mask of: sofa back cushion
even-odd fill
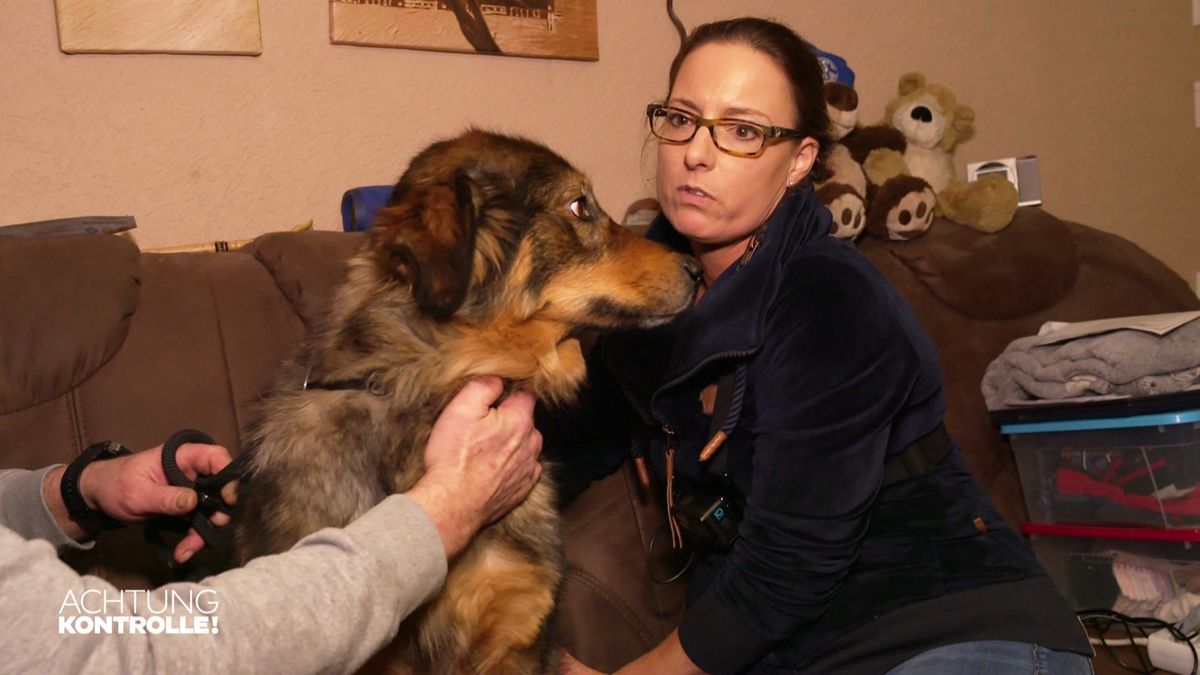
[[[32,467],[67,461],[92,442],[112,439],[138,450],[159,444],[173,431],[187,427],[201,428],[236,453],[240,450],[239,435],[256,417],[256,402],[327,300],[358,237],[328,232],[307,232],[263,238],[247,250],[228,253],[142,254],[130,240],[115,235],[0,240],[0,358],[0,465]]]
[[[90,377],[114,356],[126,337],[139,297],[138,249],[128,238],[107,236],[9,240],[0,250],[0,330],[0,409],[0,415],[26,409],[59,397]]]

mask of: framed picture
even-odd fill
[[[331,41],[338,44],[408,48],[414,49],[593,61],[599,58],[595,0],[331,0]]]
[[[259,55],[262,49],[258,0],[76,0],[55,0],[60,49],[67,53],[173,53]]]

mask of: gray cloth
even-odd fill
[[[987,368],[982,383],[982,389],[988,409],[994,410],[1036,399],[1059,399],[1094,396],[1141,396],[1181,391],[1200,384],[1200,320],[1193,320],[1162,336],[1138,330],[1128,329],[1074,339],[1066,342],[1037,346],[1040,336],[1023,337],[1012,342]]]
[[[435,595],[444,581],[448,564],[436,526],[415,502],[403,495],[392,495],[344,529],[325,529],[307,537],[285,554],[259,558],[240,568],[194,583],[169,584],[153,591],[122,592],[102,578],[80,575],[57,559],[52,543],[65,538],[39,496],[43,472],[7,471],[0,473],[0,655],[0,673],[54,672],[59,673],[314,673],[354,671],[396,634],[401,619]],[[78,618],[101,610],[101,601],[108,601],[107,616],[138,616],[162,622],[166,616],[178,626],[197,627],[197,617],[217,617],[216,632],[190,634],[142,633],[110,634],[61,634],[60,611],[74,629],[87,628]],[[46,534],[45,539],[27,540],[17,532]]]
[[[14,469],[0,470],[0,526],[8,527],[24,538],[46,540],[60,550],[71,549],[91,549],[95,542],[79,543],[62,531],[45,503],[42,488],[45,475],[60,465],[53,465],[34,472]]]

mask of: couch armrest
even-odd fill
[[[650,580],[647,568],[647,551],[652,537],[661,528],[665,532],[665,516],[660,496],[642,488],[631,465],[627,462],[620,470],[588,487],[563,514],[567,570],[556,618],[556,637],[565,648],[587,665],[609,673],[651,649],[676,628],[682,615],[686,578],[663,586]],[[657,560],[659,547],[669,551],[669,537],[660,536],[655,544]],[[658,576],[666,576],[663,571],[655,569]]]

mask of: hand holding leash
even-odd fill
[[[196,490],[172,485],[164,470],[162,459],[163,445],[145,451],[89,465],[80,478],[80,490],[89,505],[122,522],[139,522],[156,515],[184,516],[196,509],[198,496]],[[188,443],[180,447],[175,459],[179,469],[191,479],[219,473],[232,459],[224,447],[212,444]],[[179,563],[184,562],[205,545],[195,529],[191,529],[175,547],[174,556]],[[221,495],[228,504],[237,499],[234,484],[228,484]],[[228,523],[229,515],[218,512],[210,519],[215,526]]]

